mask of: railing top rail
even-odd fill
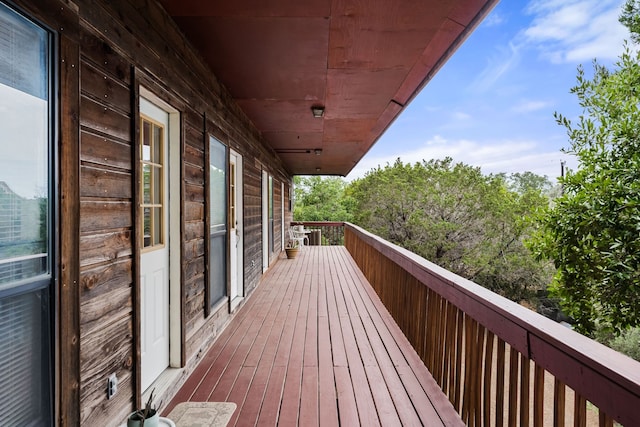
[[[432,263],[353,224],[346,223],[345,228],[404,269],[426,286],[437,292],[520,352],[536,362],[565,383],[616,418],[615,410],[628,405],[635,406],[627,408],[629,412],[621,417],[628,419],[631,414],[640,415],[640,363],[522,306]],[[622,388],[627,393],[620,393]]]
[[[340,227],[345,225],[345,222],[333,221],[293,221],[292,220],[291,225],[300,225],[319,226]]]

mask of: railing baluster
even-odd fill
[[[599,427],[613,427],[613,419],[612,419],[601,410],[599,410]]]
[[[529,427],[529,411],[530,403],[529,399],[530,375],[530,359],[523,355],[521,355],[520,362],[521,363],[520,370],[520,397],[519,401],[520,405],[520,427]]]
[[[495,338],[494,334],[487,329],[486,338],[486,347],[484,365],[484,387],[483,423],[487,427],[491,426],[491,383],[493,368],[493,346]]]
[[[470,409],[469,407],[470,399],[469,397],[470,389],[469,385],[471,377],[470,369],[471,363],[470,347],[471,335],[471,319],[466,315],[464,315],[464,372],[463,385],[462,412],[461,412],[463,421],[468,425]]]
[[[476,370],[477,358],[477,322],[467,315],[467,319],[469,322],[469,344],[470,346],[468,351],[470,362],[468,369],[469,373],[467,386],[469,389],[468,397],[469,403],[469,426],[474,427],[475,425],[475,413],[476,391],[476,379],[478,374]]]
[[[510,358],[509,381],[509,408],[508,412],[509,422],[509,426],[515,426],[518,416],[518,370],[519,354],[511,345],[509,348]]]
[[[554,384],[554,427],[564,427],[565,423],[565,385],[559,380],[555,377]]]
[[[434,362],[434,345],[433,347],[435,333],[433,325],[435,321],[435,311],[433,306],[434,304],[434,298],[431,298],[431,291],[427,291],[427,301],[426,305],[427,309],[427,321],[426,336],[425,357],[426,355],[425,363],[431,372],[433,372]]]
[[[506,362],[505,357],[505,343],[502,339],[498,338],[497,355],[496,403],[496,426],[504,426],[504,412],[505,390],[505,366]]]
[[[442,385],[443,360],[444,338],[444,323],[446,320],[443,304],[443,300],[435,291],[432,295],[435,301],[436,311],[436,324],[434,329],[437,331],[436,336],[435,347],[434,370],[433,374],[438,384]]]
[[[534,384],[534,427],[543,427],[544,421],[544,405],[545,373],[544,368],[535,363]]]
[[[449,324],[449,329],[448,333],[449,337],[448,374],[449,376],[447,388],[450,401],[453,394],[455,379],[456,345],[456,333],[457,315],[458,311],[454,304],[449,304],[450,308]]]
[[[578,393],[574,391],[574,427],[586,427],[586,399]]]
[[[459,413],[461,410],[461,381],[463,380],[462,363],[462,358],[464,354],[463,344],[464,328],[464,313],[460,310],[458,310],[456,333],[456,370],[455,381],[454,406]]]
[[[428,316],[433,316],[433,312],[429,308],[429,304],[431,300],[430,296],[431,292],[429,289],[419,288],[412,289],[409,299],[417,302],[421,316],[424,321],[424,325],[421,329],[417,324],[418,328],[417,331],[419,335],[416,340],[418,351],[422,350],[421,357],[426,360],[432,350],[431,342],[433,333],[432,328],[433,319]],[[405,322],[410,325],[413,323],[413,314],[409,311],[402,309],[405,313]]]
[[[449,391],[450,366],[451,334],[451,305],[446,299],[444,303],[445,305],[444,338],[443,359],[443,368],[441,388],[446,395]]]
[[[475,343],[476,350],[475,351],[476,354],[474,368],[475,366],[474,379],[474,407],[475,411],[474,420],[475,425],[482,425],[482,387],[484,351],[485,328],[477,322],[475,322],[477,331]]]

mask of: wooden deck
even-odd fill
[[[304,247],[296,260],[280,259],[267,273],[246,305],[221,335],[163,413],[168,414],[177,403],[185,401],[230,401],[236,403],[238,407],[229,425],[247,426],[258,425],[304,426],[321,425],[326,426],[463,425],[460,418],[380,301],[344,247],[340,246]]]

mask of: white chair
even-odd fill
[[[298,231],[294,228],[290,228],[289,231],[289,236],[290,240],[297,241],[300,248],[304,245],[305,239],[308,246],[309,240],[307,235],[303,232]]]

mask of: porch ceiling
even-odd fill
[[[263,136],[265,142],[278,153],[292,174],[347,175],[392,122],[498,0],[319,0],[311,1],[289,0],[236,0],[232,1],[160,0]],[[325,106],[324,118],[313,118],[311,106]]]

